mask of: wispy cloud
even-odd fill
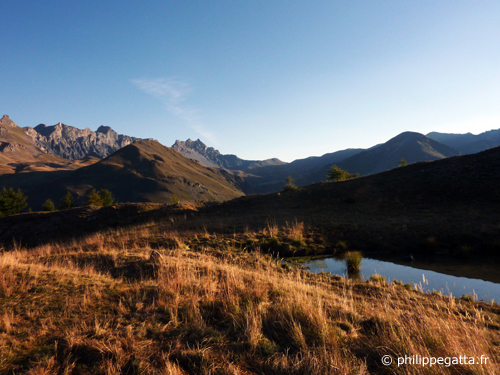
[[[142,91],[158,99],[163,102],[169,112],[176,116],[183,121],[197,133],[204,140],[213,144],[217,144],[217,137],[203,125],[201,117],[196,109],[189,106],[186,102],[189,96],[192,91],[191,87],[188,83],[172,78],[159,78],[157,79],[135,79],[131,82],[138,87]]]

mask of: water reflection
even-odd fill
[[[388,283],[396,279],[405,283],[410,283],[413,287],[426,293],[430,293],[434,290],[441,292],[444,295],[451,295],[459,297],[465,294],[476,296],[477,299],[490,302],[491,300],[500,301],[500,284],[482,280],[448,275],[428,270],[417,269],[411,267],[368,258],[363,258],[361,265],[360,276],[364,281],[374,274],[378,274],[385,277]],[[327,259],[305,261],[304,265],[310,267],[310,271],[318,273],[323,271],[347,277],[346,265],[344,261],[333,259],[335,258],[325,258]]]

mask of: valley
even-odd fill
[[[207,147],[201,141],[177,142],[177,151],[152,140],[136,140],[105,157],[70,160],[46,153],[9,123],[8,133],[15,129],[22,150],[36,150],[29,155],[7,151],[6,173],[0,175],[0,186],[20,188],[26,193],[30,207],[39,208],[48,197],[57,202],[69,191],[79,207],[51,212],[26,212],[0,218],[0,340],[0,373],[73,373],[78,374],[159,373],[182,374],[215,373],[397,374],[398,367],[382,365],[381,358],[391,354],[395,359],[408,353],[492,358],[489,363],[433,368],[433,373],[494,374],[500,352],[500,309],[498,303],[465,290],[463,295],[426,290],[400,276],[361,275],[353,278],[326,272],[311,273],[300,263],[282,261],[298,257],[342,257],[350,251],[361,251],[366,266],[379,259],[471,278],[492,279],[481,267],[466,269],[466,265],[485,265],[496,270],[500,257],[500,190],[500,147],[457,157],[459,152],[418,133],[405,133],[367,150],[346,150],[285,164],[277,159],[246,161]],[[103,208],[84,203],[91,189],[110,189],[118,201]],[[324,181],[331,162],[363,176],[345,181]],[[298,187],[286,190],[282,186],[287,175],[296,179]],[[42,170],[21,169],[22,163],[36,163]],[[428,374],[426,367],[411,367],[411,374]],[[410,164],[397,167],[402,157]],[[56,170],[55,161],[66,161]],[[192,159],[181,155],[189,151]],[[248,194],[260,190],[266,194]]]

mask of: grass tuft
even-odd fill
[[[358,251],[349,251],[344,254],[344,259],[346,263],[348,273],[359,273],[360,271],[362,259],[362,254]]]

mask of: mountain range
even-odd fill
[[[183,155],[191,159],[199,161],[203,165],[207,167],[222,168],[232,170],[239,170],[246,171],[262,167],[287,164],[276,158],[263,160],[264,161],[248,160],[241,159],[235,155],[229,154],[224,155],[212,147],[208,147],[201,141],[199,139],[195,141],[189,139],[185,142],[178,140],[172,145],[172,148]]]
[[[59,122],[58,124],[50,126],[40,124],[34,128],[28,127],[24,128],[26,134],[32,138],[36,146],[47,153],[71,160],[80,159],[90,156],[100,158],[106,157],[123,147],[140,139],[116,133],[111,127],[101,126],[94,132],[87,128],[82,130]]]
[[[32,204],[36,205],[43,204],[44,199],[50,198],[57,203],[67,191],[72,192],[77,199],[78,204],[84,204],[85,196],[93,189],[110,189],[119,202],[150,202],[171,203],[174,196],[181,200],[221,201],[244,195],[237,186],[242,183],[239,178],[228,172],[220,169],[205,168],[197,162],[184,157],[178,153],[154,140],[142,140],[126,146],[107,157],[93,164],[68,173],[55,179],[36,186],[26,187],[26,195],[33,198]]]
[[[19,188],[28,196],[30,208],[39,209],[48,197],[57,204],[68,191],[73,194],[78,204],[85,204],[85,196],[94,189],[110,189],[119,202],[149,202],[172,203],[174,196],[181,200],[221,201],[234,198],[242,195],[243,180],[234,174],[219,168],[208,168],[153,140],[142,140],[117,134],[112,129],[101,126],[95,133],[88,129],[82,130],[62,124],[49,127],[40,125],[35,128],[20,128],[7,115],[0,120],[0,186]],[[82,155],[84,159],[70,160],[77,155]],[[102,156],[111,152],[110,155],[101,160]],[[65,155],[67,159],[53,154]]]
[[[281,190],[287,177],[291,176],[299,187],[318,182],[325,181],[328,170],[335,164],[351,173],[358,173],[363,176],[380,172],[397,167],[402,158],[409,163],[428,160],[437,160],[452,156],[458,155],[459,151],[422,134],[413,132],[404,132],[384,143],[368,149],[348,149],[326,154],[320,157],[312,157],[296,160],[290,163],[244,161],[240,159],[237,168],[231,168],[229,163],[225,163],[224,156],[235,157],[234,155],[222,155],[216,150],[207,147],[199,139],[195,142],[189,140],[185,142],[176,141],[173,148],[187,157],[194,159],[211,166],[216,165],[223,168],[238,169],[248,172],[244,175],[246,193],[267,193]],[[251,168],[240,168],[249,164]],[[278,159],[269,159],[275,161]],[[212,157],[215,153],[216,157]]]
[[[93,163],[99,159],[86,156],[79,160],[68,160],[49,153],[38,147],[31,137],[20,127],[13,122],[8,115],[4,115],[0,120],[0,175],[16,173],[39,172],[45,172],[63,170],[73,170]]]
[[[341,242],[350,248],[367,252],[392,254],[398,260],[404,253],[426,256],[434,254],[438,251],[460,257],[481,252],[491,255],[499,254],[499,216],[497,207],[500,202],[500,146],[475,154],[445,158],[431,162],[417,162],[407,166],[346,181],[316,183],[301,189],[269,194],[242,196],[220,204],[208,205],[197,204],[162,205],[123,204],[100,210],[89,208],[46,214],[37,213],[0,219],[0,243],[14,243],[53,242],[55,238],[66,238],[75,234],[87,234],[113,227],[118,223],[125,225],[157,222],[168,218],[174,227],[187,231],[202,228],[209,233],[244,233],[244,241],[248,240],[248,233],[260,231],[271,223],[281,228],[290,228],[290,223],[301,222],[315,240],[328,247],[328,255]],[[144,200],[157,197],[148,197],[141,178],[159,178],[159,157],[171,157],[182,162],[184,157],[154,142],[141,141],[126,147],[103,161],[72,173],[74,179],[71,183],[75,187],[104,175],[109,175],[107,183],[115,176],[119,179],[112,189],[124,188],[126,194],[137,188],[145,191]],[[165,238],[148,238],[158,245],[163,246]],[[191,160],[190,165],[200,171],[206,171],[196,162]],[[286,252],[291,248],[276,246]],[[142,155],[149,155],[148,160],[142,160]],[[140,170],[144,175],[134,176]],[[152,184],[152,193],[158,190]],[[468,260],[476,261],[475,255]]]
[[[225,155],[199,140],[176,141],[170,149],[153,140],[144,140],[119,134],[109,127],[101,126],[95,132],[88,129],[81,130],[61,123],[52,126],[18,127],[6,114],[0,121],[0,186],[22,188],[30,198],[30,204],[37,209],[47,197],[57,201],[67,191],[73,192],[81,204],[88,191],[105,188],[112,190],[119,201],[155,202],[170,203],[174,196],[184,200],[226,200],[245,194],[257,194],[281,191],[288,175],[293,178],[299,187],[326,180],[327,171],[335,164],[351,173],[358,173],[362,176],[397,168],[403,158],[410,164],[422,161],[438,160],[487,148],[500,142],[500,130],[494,130],[477,135],[461,134],[430,133],[426,135],[413,132],[404,132],[382,144],[376,145],[368,149],[348,149],[286,163],[275,158],[264,160],[245,160],[233,155]]]
[[[447,145],[459,151],[462,155],[476,153],[491,148],[500,146],[500,129],[483,132],[483,133],[476,135],[470,133],[462,134],[457,134],[433,132],[427,134],[427,136],[437,141]]]

